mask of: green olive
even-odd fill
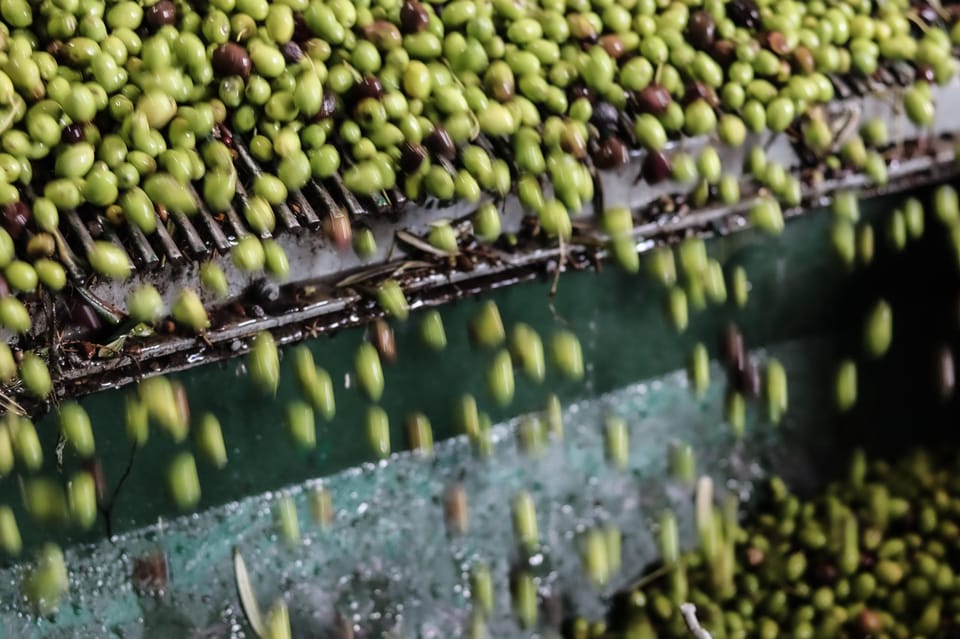
[[[97,507],[97,500],[95,480],[89,472],[81,471],[75,474],[67,485],[67,494],[70,513],[73,523],[83,530],[89,528],[95,523],[98,514]]]
[[[9,383],[16,378],[17,372],[16,362],[11,347],[5,342],[0,342],[0,383]]]
[[[9,556],[16,556],[20,554],[23,546],[22,539],[13,510],[8,505],[0,505],[0,549]]]
[[[88,458],[94,454],[95,446],[92,425],[89,417],[85,410],[76,402],[66,402],[60,405],[59,418],[61,432],[65,440],[81,457]]]
[[[219,265],[212,262],[207,262],[200,266],[199,275],[200,281],[204,288],[208,290],[218,297],[223,299],[228,293],[229,289],[225,273]]]
[[[251,379],[259,391],[266,395],[275,395],[279,384],[279,354],[276,343],[272,335],[267,331],[262,331],[255,336],[252,343],[248,360],[248,368]]]
[[[929,127],[933,123],[935,115],[935,108],[927,93],[916,87],[911,87],[904,93],[904,109],[909,119],[915,124],[922,127]]]
[[[403,291],[401,287],[397,281],[391,279],[385,281],[379,286],[377,295],[379,304],[388,313],[399,320],[404,321],[409,317],[409,306]]]
[[[113,279],[126,279],[130,274],[132,269],[129,259],[123,249],[108,241],[96,240],[86,256],[91,266],[100,274]]]
[[[177,179],[168,173],[155,173],[146,178],[142,188],[153,202],[162,206],[168,210],[189,215],[196,213],[198,207],[192,192],[179,183]]]
[[[383,459],[389,456],[391,451],[389,420],[387,413],[380,406],[372,406],[368,408],[366,415],[366,426],[367,438],[375,454],[379,459]]]
[[[766,370],[765,391],[767,402],[767,415],[769,420],[775,424],[779,423],[783,414],[787,409],[788,400],[786,372],[782,364],[777,359],[772,359],[768,362]]]
[[[0,297],[0,323],[7,329],[21,334],[26,333],[31,329],[31,319],[28,311],[21,301],[15,297],[9,296]]]
[[[838,367],[835,378],[835,402],[838,409],[842,412],[847,412],[853,407],[856,402],[858,390],[857,373],[856,364],[851,360],[844,360]]]
[[[537,383],[544,381],[545,373],[544,348],[539,334],[529,325],[519,323],[513,328],[511,342],[511,351],[515,359],[520,365],[527,377]]]
[[[263,270],[265,265],[265,251],[260,239],[253,235],[247,235],[242,237],[232,251],[232,255],[233,263],[242,271],[251,273]]]
[[[23,418],[18,420],[17,428],[13,440],[17,458],[22,465],[27,469],[31,471],[37,471],[42,467],[43,461],[43,453],[41,444],[34,424],[27,418]]]
[[[667,312],[675,329],[679,332],[685,331],[689,323],[688,306],[687,296],[683,288],[676,286],[671,286],[668,292],[667,299]]]
[[[180,452],[173,459],[168,467],[167,476],[168,488],[175,504],[182,511],[192,510],[199,502],[201,495],[200,484],[195,459],[189,452]]]
[[[128,396],[125,401],[125,425],[128,438],[138,447],[142,446],[147,441],[149,434],[149,409],[145,402],[139,400],[133,396]]]
[[[196,292],[189,289],[185,289],[180,292],[171,310],[174,320],[179,324],[193,331],[198,333],[203,331],[210,327],[210,321],[202,302]]]
[[[51,393],[53,386],[49,370],[46,363],[38,356],[32,352],[25,352],[20,364],[20,376],[23,381],[24,385],[31,395],[39,399],[46,399]]]
[[[19,260],[14,260],[8,264],[4,271],[4,275],[11,287],[18,291],[27,292],[31,292],[35,290],[38,283],[38,277],[36,272],[30,264]]]
[[[50,259],[42,258],[34,262],[33,267],[39,280],[44,286],[53,291],[58,291],[64,288],[67,282],[67,277],[65,269],[59,262]]]
[[[270,239],[262,240],[262,245],[264,253],[266,271],[273,277],[278,280],[283,281],[289,276],[290,268],[289,262],[286,253],[280,244],[276,240]]]
[[[867,315],[864,325],[864,348],[868,355],[874,359],[879,358],[886,354],[892,341],[893,333],[893,322],[892,311],[889,303],[881,299],[872,306]]]
[[[505,406],[513,400],[515,387],[514,383],[513,364],[508,350],[501,350],[494,357],[487,374],[487,386],[490,394],[498,405]]]
[[[295,401],[287,404],[285,415],[286,425],[291,438],[300,450],[312,450],[316,445],[316,431],[314,415],[314,411],[310,404],[300,401]]]
[[[133,318],[141,322],[152,323],[157,321],[163,317],[165,313],[165,305],[159,293],[156,288],[149,284],[145,284],[131,291],[127,300],[128,311]]]
[[[783,232],[784,224],[783,218],[779,203],[775,200],[769,197],[762,197],[757,199],[750,209],[749,214],[751,223],[760,230],[770,234],[777,235]]]
[[[205,461],[217,469],[223,468],[227,462],[227,452],[219,420],[212,413],[204,413],[195,428],[195,439],[197,449]]]
[[[581,380],[584,375],[584,367],[582,350],[578,338],[571,331],[558,331],[551,338],[551,352],[554,364],[562,375],[572,380]]]
[[[371,344],[364,342],[358,349],[355,356],[355,366],[358,384],[366,396],[373,401],[379,401],[383,393],[384,387],[384,379],[382,367],[379,355],[375,347]]]
[[[500,345],[505,339],[505,331],[498,307],[493,301],[486,301],[481,306],[470,321],[470,334],[474,343],[483,348],[494,348]]]
[[[903,211],[906,228],[911,239],[916,240],[922,238],[924,231],[924,210],[922,205],[916,198],[908,198],[903,205]]]
[[[626,421],[619,417],[613,416],[606,418],[604,431],[605,437],[605,444],[607,460],[611,465],[619,470],[625,470],[629,462],[629,430]]]
[[[438,310],[432,309],[426,312],[421,321],[420,328],[421,341],[433,350],[443,350],[446,346],[447,341],[444,327],[441,315]]]
[[[428,235],[428,241],[434,247],[449,254],[454,255],[459,251],[457,236],[456,231],[453,229],[448,220],[439,220],[432,223]]]
[[[951,226],[957,223],[960,218],[960,200],[955,189],[949,185],[942,185],[935,190],[934,195],[934,211],[938,219],[946,226]]]

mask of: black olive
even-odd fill
[[[936,82],[936,78],[934,70],[930,65],[921,63],[916,63],[916,81],[924,81],[930,84],[934,84]]]
[[[671,176],[672,170],[672,165],[668,157],[663,152],[655,151],[650,151],[645,157],[642,169],[642,174],[645,180],[650,184],[657,184],[665,180]]]
[[[672,100],[670,93],[666,88],[658,84],[650,84],[641,91],[637,93],[636,97],[638,109],[643,113],[649,113],[656,116],[664,115]]]
[[[701,99],[715,109],[719,106],[719,99],[714,89],[700,82],[692,82],[685,86],[685,92],[682,104],[686,105]]]
[[[221,75],[238,75],[245,79],[249,77],[252,70],[252,62],[250,57],[246,50],[241,46],[233,42],[229,42],[219,45],[214,51],[212,57],[212,64],[215,70]]]
[[[101,321],[98,315],[90,305],[82,301],[78,301],[72,306],[70,315],[71,315],[72,324],[88,331],[93,331],[101,327]]]
[[[730,0],[726,4],[726,15],[738,26],[749,29],[757,29],[760,25],[760,14],[758,6],[754,0]]]
[[[280,47],[281,52],[288,63],[297,62],[303,58],[303,51],[299,44],[294,41],[289,41]]]
[[[438,125],[434,129],[424,140],[425,146],[435,155],[449,159],[454,159],[456,155],[456,148],[449,134],[443,127]]]
[[[163,26],[175,24],[177,16],[177,10],[175,4],[169,0],[162,0],[148,7],[144,11],[144,18],[148,26],[155,30]]]
[[[936,9],[928,3],[917,3],[913,8],[916,13],[916,15],[921,21],[927,25],[934,25],[940,21],[940,17]]]
[[[19,239],[30,220],[31,214],[29,207],[20,200],[4,206],[3,225],[13,239]]]
[[[64,142],[71,144],[82,142],[85,138],[85,131],[83,123],[72,123],[65,126],[62,133],[62,138]]]
[[[737,48],[737,44],[731,40],[722,40],[715,40],[710,49],[711,55],[717,63],[723,66],[728,65],[737,60],[736,52]]]
[[[401,170],[408,174],[415,173],[420,167],[427,156],[427,153],[423,146],[419,144],[405,143],[401,152],[400,164]]]
[[[367,98],[380,99],[384,91],[381,81],[376,76],[366,76],[358,84],[355,89],[357,101]]]
[[[722,360],[730,370],[739,370],[743,368],[745,357],[744,342],[742,334],[735,324],[730,324],[725,328],[721,345]]]
[[[336,113],[337,107],[337,95],[333,91],[327,90],[324,93],[320,108],[314,119],[318,121],[331,117]]]
[[[592,157],[596,166],[601,169],[607,170],[620,168],[628,163],[629,159],[629,151],[626,145],[618,138],[613,135],[604,139],[599,146],[594,152]]]
[[[429,25],[429,15],[425,7],[417,0],[405,0],[401,8],[400,15],[400,21],[402,29],[407,33],[416,33],[424,30]]]
[[[302,12],[296,11],[298,12],[294,12],[294,30],[292,40],[298,43],[302,44],[314,37],[314,36]]]
[[[688,21],[687,30],[688,39],[697,48],[703,50],[709,49],[715,39],[716,27],[715,21],[712,15],[708,12],[704,10],[698,10],[691,15]]]
[[[729,370],[729,380],[732,387],[747,397],[752,398],[759,396],[761,384],[759,368],[754,358],[746,355],[743,366],[740,370]]]
[[[591,121],[597,128],[612,131],[618,130],[619,114],[618,109],[608,102],[600,101],[593,105]]]
[[[568,92],[569,98],[571,102],[580,98],[586,98],[592,102],[594,101],[594,96],[591,90],[582,82],[575,82],[569,87]]]

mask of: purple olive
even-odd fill
[[[214,51],[212,57],[212,65],[217,72],[222,75],[238,75],[245,79],[249,77],[252,70],[252,62],[250,57],[246,50],[241,46],[233,42],[229,42],[219,45]]]
[[[637,105],[639,110],[644,113],[649,113],[655,116],[660,116],[664,115],[672,100],[670,93],[666,88],[658,84],[650,84],[636,94]]]
[[[421,144],[405,143],[401,152],[400,165],[402,171],[408,174],[414,173],[421,167],[427,156],[426,150]]]
[[[401,8],[400,15],[400,21],[402,29],[407,33],[417,33],[426,29],[429,23],[429,15],[425,7],[417,0],[405,0]]]
[[[614,136],[610,136],[603,140],[592,156],[595,164],[598,168],[606,170],[616,169],[626,165],[629,160],[629,151],[626,145],[618,138]]]
[[[645,157],[642,169],[642,174],[645,180],[650,184],[657,184],[669,178],[672,173],[672,165],[669,159],[665,153],[658,151],[649,151]]]
[[[4,206],[3,219],[3,226],[14,240],[19,239],[30,220],[31,214],[29,207],[20,200]]]
[[[144,11],[144,19],[151,29],[156,30],[163,26],[174,24],[177,18],[177,10],[175,4],[169,0],[162,0],[148,7]]]

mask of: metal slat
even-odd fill
[[[220,226],[206,207],[202,207],[197,216],[201,221],[213,244],[216,249],[221,252],[227,251],[231,247],[231,243],[224,233]]]
[[[309,203],[301,190],[297,190],[290,193],[290,198],[292,202],[291,209],[295,214],[303,218],[305,227],[313,231],[318,230],[321,226],[321,222],[315,210]]]
[[[130,237],[130,241],[136,248],[138,252],[138,256],[144,268],[151,269],[157,266],[160,262],[160,260],[143,231],[137,225],[129,223],[125,225]]]
[[[206,256],[209,252],[208,248],[186,215],[180,212],[170,212],[170,214],[180,230],[187,244],[187,251],[193,259],[200,259]]]
[[[63,214],[72,231],[79,241],[83,249],[84,255],[88,254],[93,248],[93,239],[89,231],[75,210],[72,209],[67,211]]]
[[[155,234],[162,249],[166,260],[174,263],[178,263],[184,260],[184,256],[171,237],[164,222],[158,216],[157,227]]]

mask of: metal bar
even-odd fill
[[[136,224],[126,224],[126,229],[130,236],[131,242],[136,248],[138,252],[138,256],[144,268],[150,269],[159,265],[160,260],[143,231]]]
[[[155,234],[168,261],[175,263],[183,261],[184,257],[180,250],[171,237],[164,222],[158,216],[157,225]]]
[[[209,251],[204,242],[197,232],[195,228],[186,215],[181,212],[170,212],[175,222],[179,227],[187,245],[187,249],[190,255],[194,259],[199,259],[207,255]]]
[[[301,190],[290,191],[289,197],[291,201],[290,207],[293,212],[303,218],[305,226],[312,231],[318,230],[321,226],[321,222],[316,212],[306,198]],[[312,179],[307,186],[315,182]]]
[[[202,206],[197,216],[202,222],[214,246],[218,251],[223,252],[227,251],[231,247],[231,243],[224,233],[220,226],[205,206]]]
[[[89,253],[93,247],[93,238],[75,210],[71,209],[63,213],[66,220],[72,231],[80,242],[82,246],[85,255]]]

